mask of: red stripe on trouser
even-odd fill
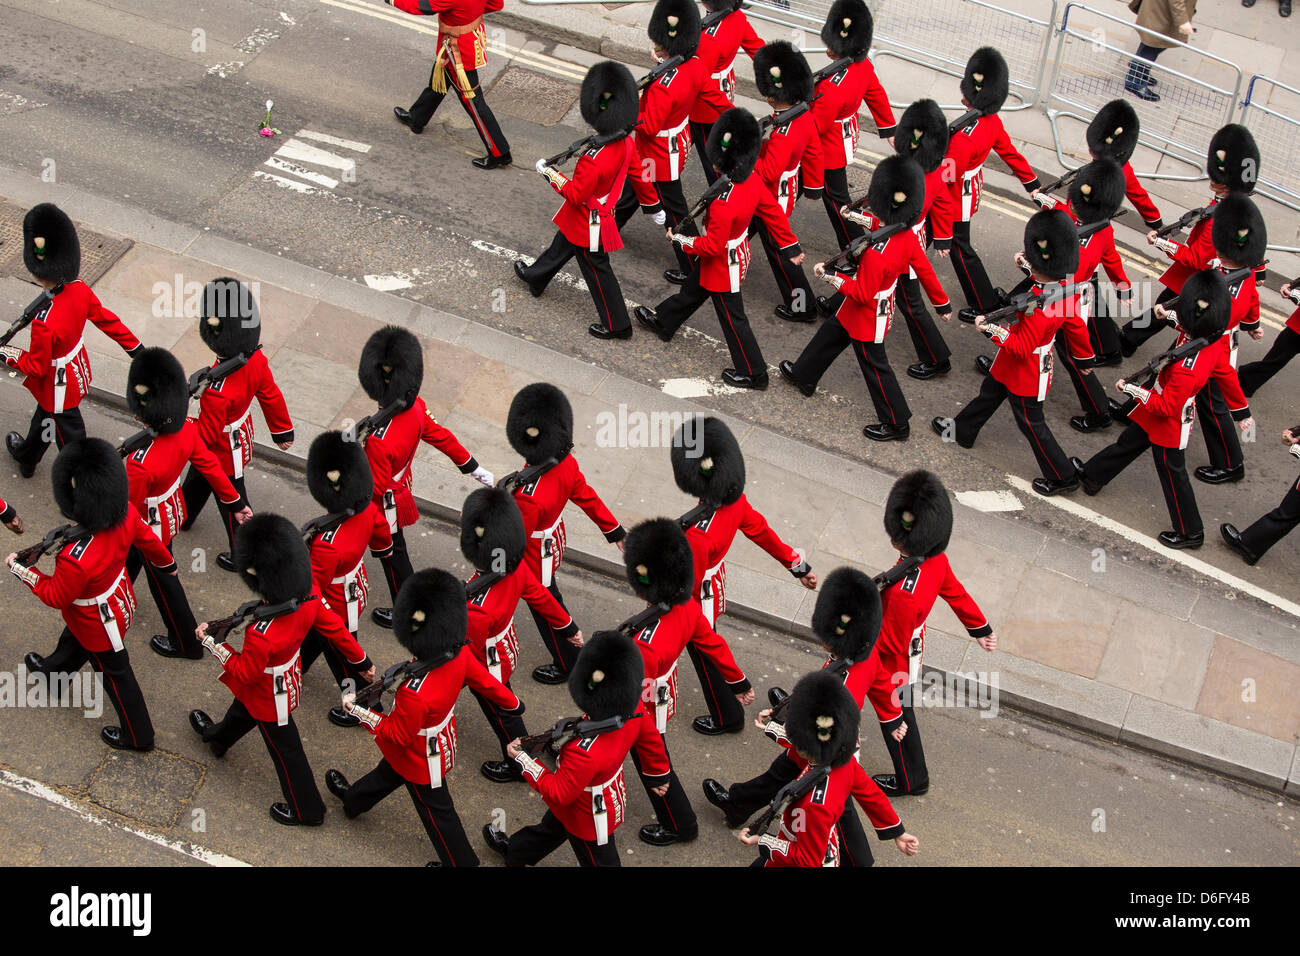
[[[463,107],[475,125],[476,129],[492,155],[499,156],[501,153],[472,104],[472,100],[466,97],[466,92],[459,87],[454,66],[450,63],[447,67],[448,74],[452,77],[452,84]],[[481,87],[477,85],[469,87],[469,93],[478,88],[478,95],[482,96]]]
[[[285,788],[292,803],[295,816],[301,819],[301,813],[293,790],[290,773],[286,762],[272,741],[268,731],[259,720],[258,725],[266,743],[274,758],[278,761],[281,768]]]
[[[890,740],[892,746],[896,749],[898,754],[897,765],[902,772],[903,780],[903,791],[911,791],[910,778],[908,780],[907,765],[903,750],[902,742],[894,739],[891,734]]]
[[[724,300],[720,294],[714,293],[715,298],[726,317],[738,349],[744,361],[747,374],[753,375],[753,368],[748,355],[745,351],[743,343],[740,337],[736,332],[734,322]]]
[[[931,363],[937,362],[932,346],[929,342],[924,329],[911,305],[909,292],[905,290],[900,290],[900,294],[896,298],[896,305],[902,307],[910,330],[914,331],[924,344],[928,352]]]
[[[872,371],[876,378],[881,399],[889,411],[890,423],[897,426],[897,416],[888,400],[886,392],[878,370],[874,368],[868,360],[865,345],[859,341],[854,344],[858,347],[863,358],[872,367]]]
[[[169,633],[174,634],[183,642],[184,638],[178,627],[161,581],[155,581],[154,584],[159,610],[165,620]],[[142,558],[145,565],[145,571],[148,578],[153,579],[152,564]]]
[[[609,306],[606,300],[603,288],[600,283],[599,276],[589,258],[586,250],[579,249],[579,253],[583,260],[587,265],[596,284],[596,291],[600,295],[599,310],[604,318],[606,326],[612,331],[613,327]]]
[[[1065,346],[1062,350],[1066,359],[1067,363],[1073,371],[1075,379],[1080,382],[1080,390],[1084,394],[1088,396],[1089,402],[1093,407],[1094,412],[1100,413],[1102,409],[1098,408],[1092,400],[1092,394],[1088,389],[1086,385],[1087,380],[1084,371],[1079,368],[1076,360],[1069,348],[1067,341]]]
[[[1175,513],[1174,517],[1178,524],[1180,533],[1186,534],[1186,525],[1182,516],[1175,485],[1167,461],[1167,449],[1160,448],[1162,468],[1159,470],[1162,483],[1166,484],[1169,490],[1169,500],[1173,501]]]
[[[1224,460],[1231,466],[1231,456],[1226,438],[1223,433],[1219,417],[1215,412],[1213,400],[1211,395],[1208,391],[1209,386],[1207,384],[1206,391],[1205,400],[1209,408],[1209,412],[1208,416],[1213,422],[1215,427],[1215,431],[1222,447]],[[1209,435],[1208,428],[1205,434]]]
[[[449,861],[451,866],[457,866],[453,855],[435,820],[432,810],[424,800],[418,788],[413,788],[416,796],[430,824],[437,834],[445,856],[445,861]]]
[[[1057,471],[1050,458],[1047,454],[1029,420],[1027,412],[1027,405],[1028,399],[1018,396],[1012,396],[1013,400],[1019,400],[1021,414],[1025,422],[1027,431],[1032,439],[1040,454],[1043,461],[1047,462],[1056,478],[1060,480],[1061,475]]]
[[[112,677],[105,669],[98,653],[87,651],[93,656],[101,674],[108,681],[111,693],[118,706],[119,715],[131,738],[132,746],[138,746],[138,740],[129,719],[126,707],[115,682]]]

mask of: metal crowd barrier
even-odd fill
[[[1261,169],[1255,192],[1293,209],[1300,210],[1300,168],[1295,161],[1300,149],[1300,120],[1293,115],[1300,111],[1300,90],[1260,75],[1253,75],[1250,80],[1241,112],[1241,123],[1251,130],[1261,151]],[[1279,109],[1278,98],[1291,98],[1292,115]],[[1300,249],[1278,245],[1269,245],[1273,249],[1296,252]]]
[[[1058,32],[1058,41],[1049,81],[1044,86],[1044,106],[1052,127],[1055,149],[1063,168],[1075,168],[1062,151],[1058,119],[1066,116],[1086,125],[1105,102],[1122,97],[1130,99],[1141,120],[1141,144],[1196,170],[1195,175],[1181,176],[1155,170],[1138,173],[1145,178],[1195,181],[1204,179],[1205,145],[1219,127],[1234,120],[1243,79],[1242,70],[1229,61],[1184,44],[1176,44],[1161,55],[1165,57],[1176,50],[1196,58],[1190,72],[1182,72],[1158,61],[1153,63],[1134,57],[1140,35],[1134,24],[1078,3],[1067,3]],[[1160,102],[1144,102],[1124,89],[1133,61],[1150,70]],[[1113,42],[1108,29],[1078,23],[1085,15],[1119,26],[1130,45],[1122,47]]]

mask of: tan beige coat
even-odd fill
[[[1136,23],[1139,29],[1139,39],[1149,47],[1167,48],[1178,42],[1187,43],[1191,39],[1178,31],[1180,24],[1191,22],[1195,14],[1196,0],[1131,0],[1129,7],[1137,16]]]

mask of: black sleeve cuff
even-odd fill
[[[790,569],[793,576],[797,578],[802,578],[812,571],[810,564],[805,559],[798,567]]]
[[[642,205],[641,210],[645,215],[652,216],[664,210],[661,203],[656,203],[652,205]]]
[[[134,348],[127,351],[128,357],[134,358],[140,354],[143,350],[144,346],[142,342]]]
[[[1251,408],[1248,406],[1243,409],[1230,411],[1231,416],[1234,421],[1239,422],[1243,421],[1251,417]]]
[[[393,552],[393,547],[391,546],[380,551],[372,549],[370,550],[371,556],[377,559],[382,559],[390,556]]]
[[[896,124],[889,127],[879,128],[879,135],[882,140],[887,139],[895,135],[897,128],[897,124]]]
[[[799,243],[795,241],[795,243],[780,250],[782,257],[788,259],[792,259],[802,254],[802,251]]]
[[[294,440],[294,429],[287,430],[289,431],[278,433],[272,432],[271,435],[272,440],[277,444],[290,443]]]
[[[176,573],[178,567],[176,561],[172,560],[168,565],[163,566],[153,565],[153,567],[161,573],[168,574]]]
[[[751,690],[752,685],[747,677],[737,682],[728,682],[727,686],[730,693],[735,694],[744,694]]]
[[[16,509],[11,505],[7,505],[4,510],[0,514],[0,523],[7,523],[12,522],[17,515]]]
[[[559,640],[566,640],[572,637],[578,633],[580,629],[576,622],[571,619],[569,624],[561,628],[551,628]]]
[[[459,471],[464,474],[469,474],[478,469],[479,465],[474,456],[472,454],[467,462],[459,466]]]
[[[951,314],[953,310],[951,302],[941,306],[935,306],[936,313],[941,316]]]
[[[977,639],[989,636],[993,633],[993,628],[991,624],[987,624],[981,627],[973,629],[968,629],[968,633],[971,638]]]
[[[1260,321],[1258,320],[1249,323],[1245,322],[1240,323],[1239,327],[1241,331],[1248,332],[1252,332],[1258,330],[1260,327]]]
[[[1158,218],[1155,220],[1146,222],[1146,225],[1153,230],[1160,230],[1164,225],[1162,218]]]
[[[1132,298],[1133,292],[1132,287],[1125,289],[1116,289],[1116,297],[1118,301],[1127,301]]]
[[[906,829],[901,821],[897,825],[889,828],[876,830],[877,836],[881,841],[894,840],[906,833]]]
[[[803,188],[803,195],[809,199],[818,200],[822,199],[824,194],[824,187],[818,187],[814,188]]]
[[[1031,194],[1040,188],[1040,181],[1038,177],[1034,177],[1030,182],[1023,184],[1026,192]]]
[[[367,653],[362,662],[355,666],[358,672],[364,672],[370,669],[374,666],[373,662]]]
[[[525,711],[525,704],[522,698],[517,697],[518,703],[518,708],[511,710],[501,709],[502,714],[514,717],[520,717],[524,715]]]
[[[610,531],[605,533],[605,537],[608,542],[616,544],[621,541],[626,537],[627,533],[621,524]]]
[[[935,249],[939,251],[948,251],[951,246],[951,238],[946,239],[932,239],[932,244]]]

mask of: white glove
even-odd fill
[[[489,488],[494,487],[494,477],[492,473],[480,465],[471,473],[471,477],[479,481]]]
[[[658,226],[664,226],[666,223],[666,213],[663,209],[652,215],[652,221]]]
[[[538,160],[535,166],[536,171],[540,174],[546,175],[547,165],[544,158]]]

